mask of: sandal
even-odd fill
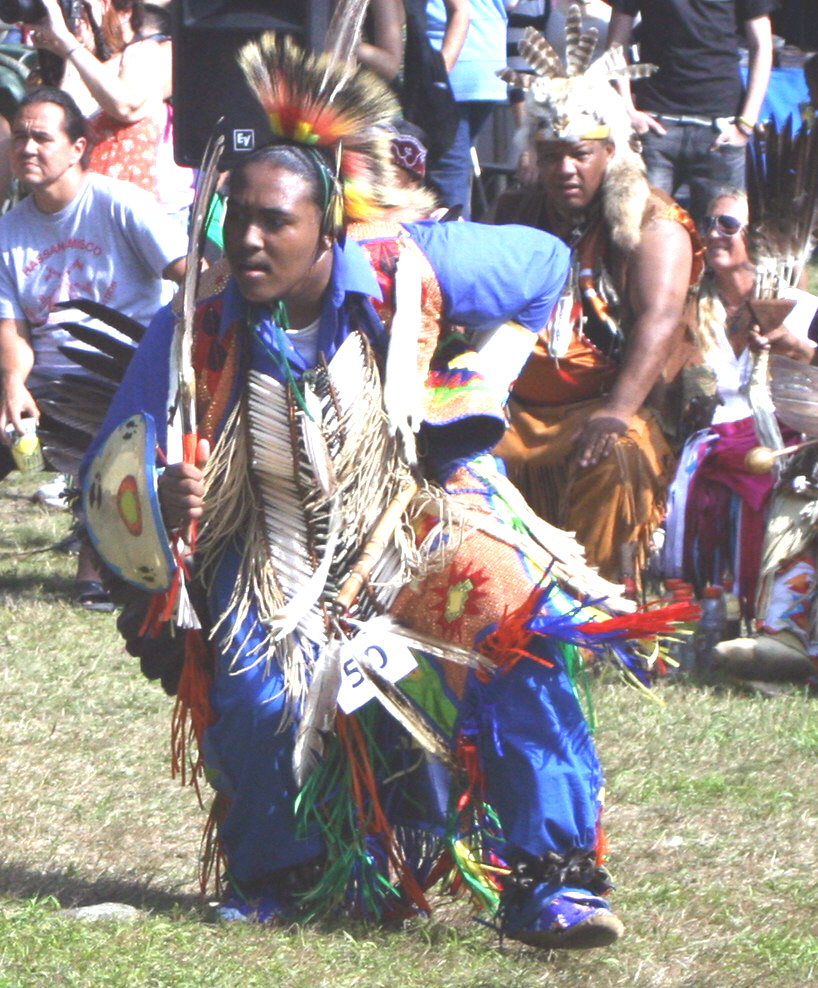
[[[86,610],[102,613],[111,613],[115,608],[107,591],[99,581],[93,580],[80,580],[76,582],[75,599]]]

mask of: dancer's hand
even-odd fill
[[[575,438],[575,454],[579,467],[585,467],[594,466],[611,453],[618,438],[627,432],[628,424],[622,419],[608,414],[600,408],[597,413],[590,416]]]
[[[203,471],[210,454],[209,444],[205,439],[198,442],[195,464],[177,463],[168,466],[160,476],[158,482],[158,493],[163,520],[167,528],[171,531],[184,528],[192,522],[201,518],[203,514],[205,486]]]

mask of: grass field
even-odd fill
[[[683,684],[659,686],[654,704],[604,676],[594,683],[599,745],[607,774],[607,816],[616,907],[627,927],[626,938],[606,952],[548,954],[505,942],[472,921],[466,904],[443,901],[432,919],[413,921],[400,931],[326,925],[277,930],[211,925],[197,896],[196,867],[204,815],[191,790],[182,790],[167,777],[170,702],[121,650],[110,616],[87,614],[70,603],[73,558],[51,551],[25,556],[24,551],[50,546],[66,532],[68,516],[32,505],[28,497],[40,478],[0,485],[0,959],[0,988],[40,986],[275,986],[279,988],[517,988],[539,986],[614,988],[797,988],[811,984],[818,968],[818,700],[798,690],[771,696]],[[133,922],[88,924],[65,915],[64,908],[107,901],[126,902],[142,910]]]

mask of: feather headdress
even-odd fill
[[[529,126],[541,138],[576,142],[585,139],[610,139],[619,149],[630,147],[631,126],[625,102],[609,83],[617,79],[644,77],[657,69],[651,64],[627,65],[621,46],[613,47],[592,63],[598,33],[596,27],[582,32],[581,8],[575,4],[569,8],[565,26],[566,49],[565,64],[541,32],[528,27],[518,49],[533,70],[528,74],[507,69],[497,74],[507,82],[526,91]]]
[[[565,25],[566,53],[565,64],[540,31],[528,27],[518,48],[533,70],[530,74],[507,70],[497,73],[507,82],[526,91],[527,120],[514,139],[519,151],[539,140],[565,141],[571,143],[593,139],[606,140],[614,145],[615,154],[607,168],[603,183],[603,208],[615,243],[627,252],[639,242],[642,216],[649,194],[643,162],[638,151],[625,101],[610,83],[619,78],[637,78],[651,74],[657,67],[649,64],[627,65],[621,46],[613,47],[592,63],[598,33],[595,27],[583,33],[581,10],[577,4],[570,6]]]
[[[344,222],[373,221],[395,208],[413,208],[425,216],[435,204],[432,195],[420,187],[407,188],[392,155],[393,122],[400,117],[400,107],[391,89],[381,80],[343,55],[341,48],[355,49],[356,32],[345,32],[343,43],[333,41],[328,34],[328,51],[318,55],[303,50],[291,38],[269,33],[243,47],[238,56],[242,71],[270,121],[275,141],[317,149],[333,172],[336,187],[333,206],[336,211],[336,228]]]

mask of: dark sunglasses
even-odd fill
[[[709,233],[715,227],[720,234],[731,237],[737,235],[744,228],[745,224],[734,216],[727,214],[720,214],[713,216],[708,216],[705,220],[705,233]]]

